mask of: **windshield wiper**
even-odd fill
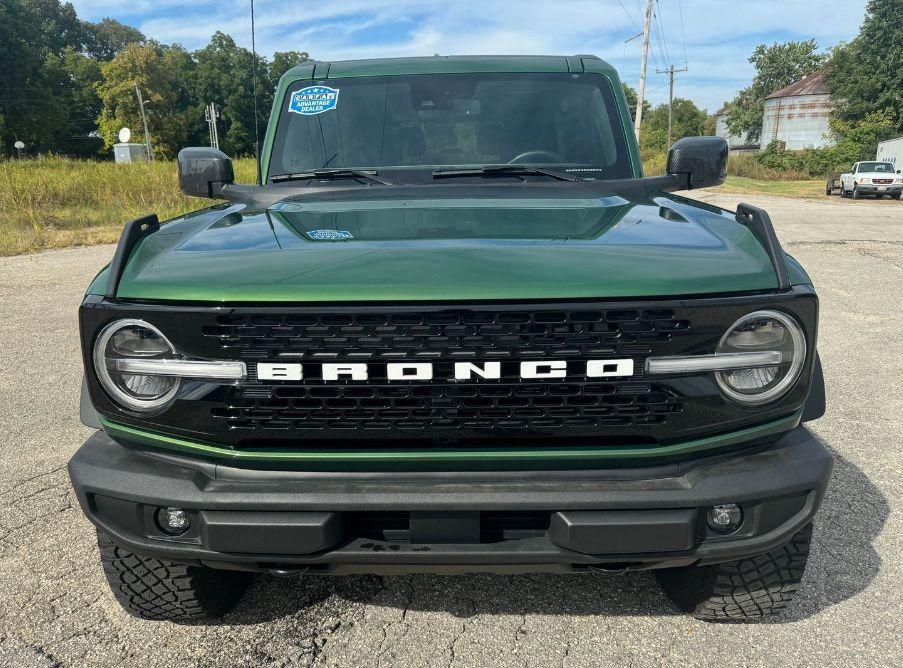
[[[544,168],[519,165],[499,165],[476,168],[469,168],[438,170],[432,171],[433,178],[447,178],[452,177],[510,175],[516,176],[530,174],[537,174],[547,176],[557,180],[573,182],[580,181],[580,178],[560,171]]]
[[[301,172],[274,175],[269,178],[274,183],[291,181],[316,179],[327,180],[345,178],[357,178],[371,181],[385,185],[395,185],[395,184],[379,177],[375,170],[361,170],[345,168],[335,168],[331,169],[318,169]]]

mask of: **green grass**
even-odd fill
[[[797,198],[825,198],[825,179],[762,181],[746,177],[729,175],[724,185],[718,188],[719,192],[750,194],[765,194]]]
[[[149,213],[155,213],[163,220],[206,206],[209,201],[185,197],[179,192],[175,162],[168,161],[124,165],[49,157],[36,159],[0,161],[0,256],[21,254],[54,248],[117,242],[125,221]],[[753,156],[732,156],[729,162],[729,176],[722,192],[771,194],[792,197],[823,197],[824,181],[797,174],[781,172],[758,165]],[[255,177],[254,159],[242,158],[234,161],[237,182],[251,183]],[[663,173],[665,166],[665,153],[643,155],[647,174]]]
[[[168,161],[123,165],[107,162],[95,162],[45,157],[36,159],[0,161],[0,256],[27,253],[53,248],[116,242],[126,220],[150,213],[156,213],[163,220],[206,206],[205,200],[184,197],[179,190],[175,163]],[[235,160],[236,179],[242,182],[253,182],[255,177],[253,158]]]
[[[728,174],[726,182],[718,188],[720,192],[748,194],[766,194],[798,198],[824,197],[824,179],[813,179],[808,173],[789,170],[781,170],[761,165],[754,154],[730,155],[728,162]],[[667,153],[643,151],[644,173],[648,175],[665,174]]]

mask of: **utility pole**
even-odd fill
[[[648,55],[651,25],[653,14],[653,0],[647,0],[647,4],[644,23],[642,52],[641,57],[641,69],[637,100],[637,107],[635,117],[635,133],[638,141],[640,136],[645,89]]]
[[[153,157],[145,110],[145,104],[140,90],[136,82],[134,85],[139,105],[144,131],[146,151],[147,151],[149,161],[153,161]]]
[[[672,63],[667,70],[655,70],[659,74],[669,74],[669,91],[668,114],[667,147],[671,147],[672,127],[672,110],[674,86],[674,75],[678,72],[685,72],[689,69],[686,67],[675,69]]]
[[[211,103],[205,106],[205,119],[208,123],[210,138],[210,146],[217,149],[219,148],[218,141],[218,133],[217,120],[220,116],[220,115],[216,108],[215,103]]]

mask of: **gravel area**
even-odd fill
[[[899,438],[903,427],[903,336],[903,205],[897,202],[810,200],[720,194],[704,190],[698,197],[729,208],[744,200],[770,210],[783,244],[809,271],[823,300],[819,348],[827,377],[829,414],[811,427],[837,457],[834,478],[816,526],[813,550],[799,600],[783,615],[769,622],[743,625],[705,624],[679,614],[647,572],[616,576],[413,576],[280,579],[261,575],[234,612],[217,626],[187,626],[136,621],[121,610],[109,593],[98,562],[93,529],[79,511],[65,472],[66,462],[90,432],[76,418],[80,375],[76,309],[87,282],[112,255],[111,245],[0,259],[0,350],[2,354],[0,414],[0,666],[601,666],[605,665],[758,666],[903,666],[903,462]]]

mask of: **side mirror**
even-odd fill
[[[189,147],[181,150],[178,155],[178,165],[180,189],[185,195],[197,197],[216,199],[222,198],[223,186],[234,183],[234,175],[232,161],[227,155],[220,150],[208,147]]]
[[[673,144],[669,150],[667,164],[667,174],[672,175],[686,176],[688,189],[693,189],[719,185],[723,183],[726,177],[728,153],[728,144],[724,138],[712,136],[682,138]]]

